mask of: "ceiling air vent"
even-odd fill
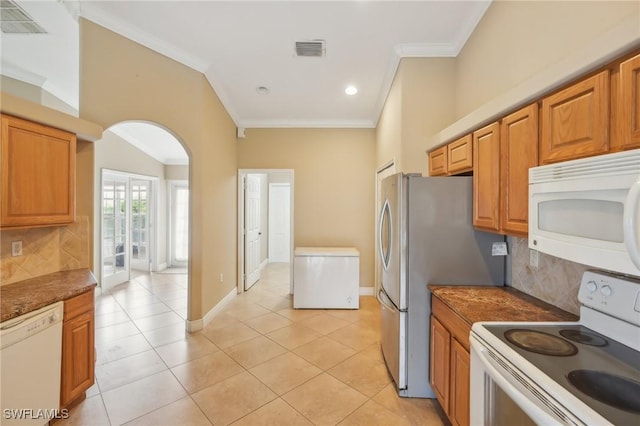
[[[22,8],[12,1],[8,0],[1,0],[0,5],[0,28],[3,33],[12,34],[39,34],[46,33],[45,29],[35,22],[31,16],[25,12]]]
[[[325,40],[311,40],[309,41],[299,41],[295,42],[295,48],[296,56],[301,57],[321,57],[325,56],[326,52],[325,45]]]

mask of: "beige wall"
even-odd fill
[[[238,167],[242,169],[294,169],[294,246],[351,246],[357,248],[361,254],[360,277],[361,286],[372,286],[374,281],[373,274],[374,185],[375,177],[375,131],[371,129],[248,129],[245,138],[238,140]]]
[[[428,175],[428,163],[425,151],[425,142],[427,138],[450,123],[454,117],[455,99],[455,60],[447,58],[407,58],[402,60],[399,70],[402,74],[402,163],[403,171],[410,172],[419,172],[426,176]]]
[[[401,146],[402,136],[402,73],[398,71],[403,67],[401,62],[392,84],[376,127],[376,171],[393,160],[395,163],[395,167],[398,172],[403,170]]]
[[[428,164],[425,152],[426,139],[453,121],[455,109],[455,58],[403,58],[400,63],[396,75],[376,129],[376,164],[378,168],[395,158],[397,172],[428,174]]]
[[[124,120],[142,120],[160,124],[174,134],[190,155],[191,225],[190,263],[189,267],[190,285],[189,320],[201,318],[236,287],[236,149],[235,126],[204,76],[200,73],[88,21],[80,19],[81,44],[80,53],[81,81],[80,109],[82,117],[100,124],[105,128]],[[221,272],[226,278],[224,283],[219,283],[217,278]]]
[[[168,180],[189,180],[189,165],[165,165],[164,170],[165,178]]]
[[[76,145],[76,217],[83,216],[87,218],[88,224],[87,234],[88,234],[88,266],[95,272],[94,265],[95,254],[94,245],[94,232],[95,227],[94,220],[94,188],[93,183],[94,173],[95,147],[93,142],[84,141],[78,139]]]
[[[589,42],[634,15],[640,29],[640,2],[634,1],[494,1],[467,42],[457,58],[456,117],[460,118],[550,66],[560,61],[578,49],[588,48]]]

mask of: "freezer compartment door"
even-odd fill
[[[406,231],[405,190],[404,186],[405,179],[401,173],[387,177],[383,180],[381,186],[381,193],[383,205],[379,215],[378,239],[379,243],[378,252],[382,265],[381,278],[381,286],[393,305],[403,310],[407,308],[406,271]]]
[[[406,330],[406,312],[401,312],[394,306],[386,295],[382,289],[377,296],[381,304],[381,343],[383,355],[388,369],[399,391],[406,389],[407,385]]]

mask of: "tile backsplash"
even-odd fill
[[[69,270],[89,267],[89,216],[78,216],[75,223],[65,226],[8,230],[0,231],[0,286],[39,276],[63,270]],[[11,241],[21,240],[23,245],[23,256],[11,257]]]
[[[528,240],[520,238],[510,238],[511,245],[512,267],[511,286],[530,295],[556,306],[566,311],[579,315],[578,291],[583,272],[591,267],[540,253],[539,252],[538,267],[536,268],[529,265],[529,255]]]

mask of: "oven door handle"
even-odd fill
[[[640,223],[638,223],[640,216],[640,176],[637,181],[633,183],[626,198],[624,206],[623,219],[624,239],[630,258],[637,268],[640,269],[640,234],[636,235],[639,231],[640,227]]]
[[[565,423],[560,422],[557,418],[548,413],[520,391],[505,378],[505,374],[511,374],[508,372],[501,372],[496,369],[489,360],[488,349],[485,347],[473,337],[470,338],[471,350],[471,357],[475,355],[482,365],[485,372],[490,378],[494,382],[537,424],[564,426]],[[576,425],[579,423],[574,423],[569,419],[564,419]],[[532,398],[537,398],[537,396],[532,396]],[[471,372],[472,375],[477,373]],[[539,401],[543,404],[545,402]]]

